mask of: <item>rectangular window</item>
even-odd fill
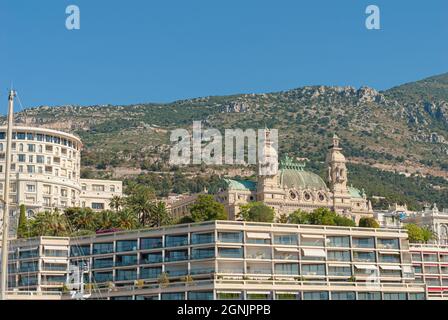
[[[218,240],[219,242],[232,243],[242,243],[243,241],[243,233],[241,232],[219,232],[218,236]]]
[[[113,253],[114,251],[113,244],[112,242],[110,243],[94,243],[93,246],[93,254],[102,254]]]
[[[192,259],[206,259],[215,257],[215,248],[213,247],[209,247],[211,248],[193,248],[192,251]]]
[[[381,293],[379,292],[358,292],[358,300],[381,300]]]
[[[304,292],[303,295],[303,300],[329,300],[329,293],[325,291],[319,291],[317,292]]]
[[[191,236],[191,244],[202,244],[213,243],[214,241],[214,234],[212,233],[192,233]]]
[[[213,300],[213,292],[211,291],[192,291],[188,292],[188,300]]]
[[[98,192],[104,192],[105,188],[104,185],[92,185],[92,190]]]
[[[373,237],[359,238],[355,238],[355,236],[352,240],[353,244],[353,247],[358,248],[374,248],[374,239]]]
[[[137,279],[137,270],[135,269],[119,269],[117,270],[116,271],[116,281],[132,281]]]
[[[71,253],[70,256],[72,257],[85,256],[90,255],[90,245],[82,245],[80,246],[71,246],[70,249]]]
[[[351,251],[328,251],[327,253],[329,262],[330,261],[351,261],[350,252]]]
[[[391,263],[399,263],[400,261],[400,256],[398,253],[397,255],[393,254],[380,254],[379,256],[379,260],[380,262]]]
[[[93,272],[93,277],[94,281],[98,283],[111,282],[113,281],[113,273],[111,272]]]
[[[159,263],[163,262],[163,257],[161,252],[157,252],[153,253],[142,253],[140,263],[143,264]]]
[[[356,298],[355,292],[350,291],[348,292],[331,292],[331,300],[355,300]]]
[[[180,293],[165,293],[161,294],[161,300],[185,300],[185,295],[182,291],[182,293],[178,292]]]
[[[116,266],[127,266],[136,265],[137,263],[137,255],[135,254],[131,254],[133,255],[117,255],[116,258]]]
[[[96,203],[94,202],[92,204],[91,203],[92,209],[97,210],[104,210],[105,206],[104,207],[104,203]]]
[[[179,261],[188,260],[188,250],[175,250],[171,251],[165,251],[165,260],[166,262],[175,261]]]
[[[297,263],[277,263],[279,264],[275,264],[275,274],[288,275],[298,275],[299,273],[299,267]]]
[[[26,160],[26,155],[24,154],[19,154],[18,157],[18,161],[21,162],[25,162]]]
[[[350,247],[350,238],[347,236],[331,236],[327,237],[327,242],[328,246],[333,247]]]
[[[243,258],[243,249],[241,248],[225,248],[222,247],[218,248],[218,256],[224,258]]]
[[[133,251],[137,250],[137,241],[135,240],[121,240],[116,242],[116,251],[119,252],[129,251]]]
[[[320,276],[321,275],[325,275],[325,265],[323,264],[303,264],[302,267],[302,275],[316,275]]]
[[[353,257],[354,261],[361,262],[374,262],[376,261],[375,254],[374,252],[366,252],[357,251],[353,252]]]
[[[169,247],[182,246],[188,245],[188,235],[167,235],[165,238],[165,247]]]
[[[329,276],[346,276],[350,277],[352,274],[351,267],[349,266],[329,266],[328,269]]]
[[[399,239],[377,239],[378,247],[378,248],[383,249],[399,249]]]
[[[157,279],[160,275],[162,272],[162,267],[148,267],[146,268],[140,268],[140,279]]]
[[[140,249],[142,250],[149,249],[160,248],[163,246],[162,237],[155,237],[153,238],[142,238],[140,241]]]
[[[276,234],[275,236],[274,234],[274,244],[293,245],[297,245],[297,235],[295,234],[286,234],[280,235]]]
[[[384,300],[406,300],[406,293],[384,293]]]
[[[111,257],[109,258],[95,258],[93,261],[93,268],[96,269],[105,268],[109,268],[113,267],[113,258]]]

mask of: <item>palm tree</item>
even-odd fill
[[[151,208],[155,199],[155,196],[151,188],[146,187],[141,185],[137,185],[132,187],[129,195],[126,199],[126,206],[136,214],[138,215],[140,222],[143,226],[147,225],[150,219],[151,213]]]
[[[31,226],[31,232],[32,236],[66,236],[70,234],[69,227],[68,227],[66,218],[57,212],[53,212],[45,211],[34,216],[30,222]]]
[[[95,231],[95,213],[89,208],[76,208],[73,214],[70,218],[69,220],[71,224],[71,227],[75,230],[90,230]]]
[[[125,205],[125,200],[121,197],[117,195],[116,195],[114,196],[113,196],[109,203],[109,206],[117,212]]]
[[[130,230],[135,229],[139,227],[139,221],[137,215],[133,212],[130,210],[126,209],[117,213],[115,222],[115,226],[120,229],[126,230]]]
[[[150,226],[153,227],[159,227],[165,225],[171,224],[172,223],[172,219],[167,210],[164,202],[160,201],[161,202],[153,203],[150,208],[150,213],[148,221]]]
[[[106,230],[115,227],[116,223],[116,213],[112,211],[108,210],[103,210],[105,211],[97,212],[95,215],[95,219],[94,217],[95,223],[94,222],[95,227],[95,230]]]

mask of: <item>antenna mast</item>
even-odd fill
[[[11,154],[13,121],[14,113],[14,97],[16,96],[16,92],[11,89],[9,95],[7,130],[6,141],[7,139],[6,152],[6,158],[5,179],[3,201],[3,216],[2,231],[1,264],[1,272],[0,295],[0,300],[7,300],[6,293],[8,289],[8,255],[9,251],[8,249],[9,227],[9,202],[10,180]]]

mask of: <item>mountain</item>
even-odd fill
[[[203,127],[221,128],[261,128],[265,126],[279,129],[280,153],[310,159],[310,165],[318,171],[325,156],[330,137],[336,132],[342,139],[345,154],[354,165],[366,164],[378,170],[448,178],[448,73],[379,92],[372,88],[309,86],[286,91],[262,94],[246,94],[189,99],[166,104],[143,104],[123,106],[71,106],[31,108],[17,115],[17,122],[48,127],[77,133],[86,144],[82,164],[97,172],[105,170],[114,174],[130,176],[146,171],[169,172],[174,169],[167,166],[170,130],[181,127],[191,129],[193,120],[203,120]],[[435,192],[446,192],[445,179],[437,180]],[[228,174],[230,169],[213,168],[213,173]],[[417,199],[415,203],[421,205],[422,199]]]

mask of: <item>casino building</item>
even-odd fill
[[[227,179],[228,188],[216,196],[217,200],[224,204],[230,220],[237,219],[240,206],[255,201],[259,201],[273,208],[278,216],[283,213],[288,214],[299,209],[306,211],[311,211],[318,208],[326,207],[357,222],[364,216],[373,217],[373,212],[371,204],[368,200],[364,191],[353,187],[348,184],[348,172],[346,166],[346,159],[342,152],[339,138],[335,135],[329,148],[326,160],[327,170],[327,183],[318,175],[305,169],[305,164],[298,163],[287,157],[280,161],[278,173],[271,175],[262,175],[259,168],[257,181]],[[269,140],[265,148],[270,149]]]

